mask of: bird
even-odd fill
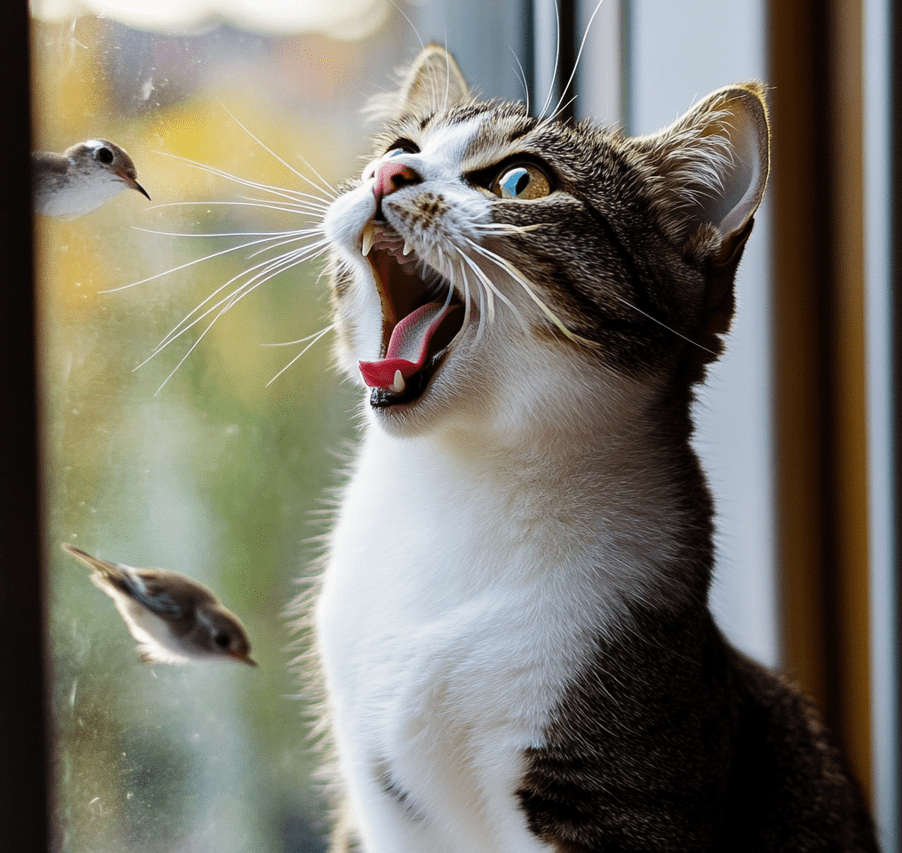
[[[133,161],[121,147],[107,139],[91,139],[68,147],[62,154],[41,151],[32,153],[34,211],[40,215],[72,219],[93,211],[127,188],[135,189],[150,200],[149,193],[137,182],[137,174]]]
[[[63,550],[92,569],[90,580],[111,599],[133,638],[138,641],[137,651],[142,661],[148,663],[183,664],[191,661],[236,660],[255,667],[259,665],[250,657],[251,646],[244,628],[238,617],[223,606],[208,588],[179,572],[156,568],[137,568],[100,559],[69,543],[62,543]]]

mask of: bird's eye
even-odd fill
[[[501,198],[506,199],[528,200],[541,198],[549,195],[551,191],[551,184],[548,177],[542,169],[533,163],[519,163],[502,169],[491,185],[491,191]]]
[[[114,154],[108,147],[100,147],[96,153],[96,158],[102,163],[108,165],[112,163],[114,159]]]
[[[222,649],[228,649],[231,643],[231,637],[227,633],[221,632],[214,636],[214,641],[217,646]]]

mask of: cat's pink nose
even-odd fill
[[[408,185],[419,183],[422,179],[416,171],[404,164],[389,161],[382,164],[376,169],[373,190],[375,198],[379,201],[385,196],[389,195]]]

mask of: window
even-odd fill
[[[557,14],[548,0],[338,4],[347,17],[325,22],[295,16],[330,5],[291,3],[274,18],[183,19],[193,4],[171,4],[168,24],[105,11],[76,17],[63,2],[33,1],[30,24],[16,8],[8,11],[6,78],[11,118],[3,143],[8,164],[26,161],[25,30],[30,26],[34,147],[58,151],[82,139],[105,136],[127,148],[153,201],[127,191],[80,220],[36,222],[40,425],[36,419],[26,208],[31,191],[26,168],[13,168],[7,191],[8,401],[2,434],[5,473],[3,601],[11,638],[1,816],[32,839],[17,846],[31,850],[47,786],[41,756],[37,564],[39,523],[47,568],[54,833],[60,849],[322,850],[325,827],[317,788],[307,781],[319,760],[310,743],[282,611],[317,552],[312,514],[335,481],[336,455],[353,436],[354,395],[338,385],[329,367],[328,334],[289,367],[308,339],[328,325],[328,306],[316,261],[281,270],[267,266],[292,245],[265,236],[309,223],[266,186],[318,194],[357,169],[363,147],[358,110],[427,39],[447,40],[471,81],[488,94],[520,99],[525,77],[536,99],[553,85],[557,26],[574,31],[573,58],[595,5],[561,0]],[[893,528],[892,428],[891,274],[891,151],[891,49],[886,32],[902,18],[885,0],[831,4],[832,13],[754,0],[676,8],[662,0],[604,0],[576,73],[576,111],[642,133],[661,127],[710,89],[752,75],[774,82],[775,178],[739,275],[741,307],[729,354],[701,398],[699,443],[718,500],[721,566],[713,595],[719,620],[740,645],[768,661],[788,665],[815,692],[852,750],[857,769],[869,779],[887,850],[898,842],[898,676],[895,659],[898,611]],[[261,668],[137,666],[123,624],[81,567],[59,551],[64,540],[116,561],[181,569],[209,584],[245,619]],[[40,426],[44,512],[38,520],[34,452]],[[797,122],[784,122],[792,96],[813,109]],[[853,237],[835,249],[835,221]],[[788,165],[799,154],[816,175]],[[801,392],[814,394],[814,406],[798,405]],[[867,339],[842,333],[847,320]],[[248,3],[247,15],[276,5]]]

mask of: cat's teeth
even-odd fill
[[[394,376],[394,380],[390,388],[391,391],[395,393],[399,393],[403,392],[406,386],[406,383],[402,375],[400,370],[396,370]]]
[[[367,256],[369,253],[373,245],[375,237],[375,228],[373,222],[368,222],[363,231],[361,237],[361,252],[363,256]]]
[[[413,250],[413,247],[405,240],[402,252],[404,256],[408,256]]]

